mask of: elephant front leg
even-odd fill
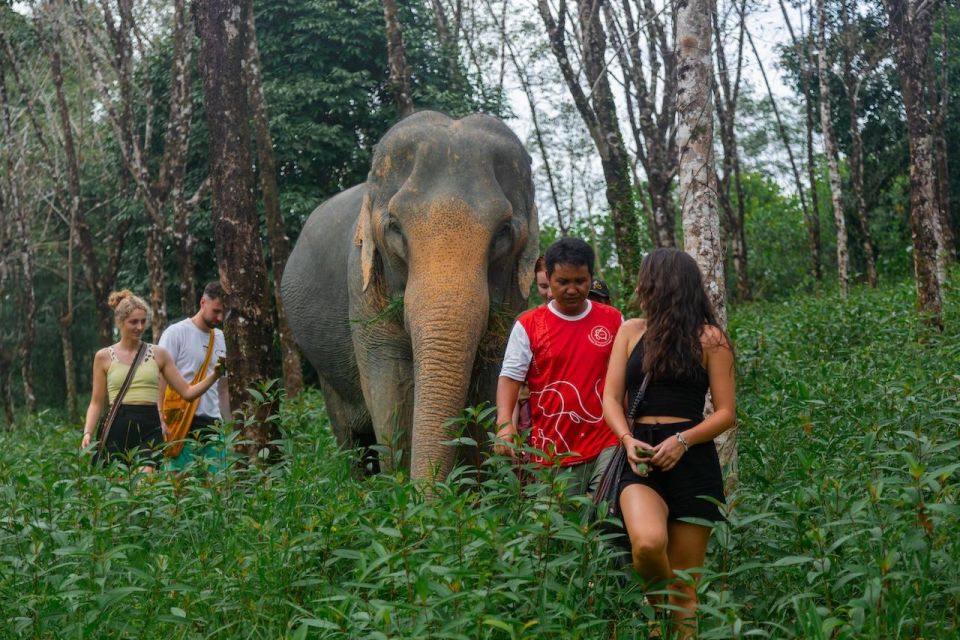
[[[381,454],[381,468],[388,471],[397,468],[409,468],[411,444],[410,427],[412,423],[414,381],[409,346],[390,341],[385,343],[382,336],[372,340],[355,335],[354,340],[357,351],[362,390],[372,421],[377,443],[386,449],[386,455]]]

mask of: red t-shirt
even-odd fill
[[[574,453],[579,455],[562,458],[561,465],[570,466],[593,460],[606,447],[617,444],[617,439],[603,419],[602,399],[604,380],[614,338],[622,322],[622,315],[614,307],[593,303],[590,309],[582,318],[570,320],[545,305],[522,314],[518,320],[528,339],[531,356],[526,381],[530,391],[531,428],[530,445],[551,454]]]

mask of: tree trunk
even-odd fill
[[[842,202],[841,181],[839,173],[837,145],[832,122],[827,56],[825,34],[825,0],[818,0],[818,71],[820,94],[821,127],[828,164],[830,191],[836,231],[836,249],[838,268],[838,278],[841,295],[846,297],[848,293],[849,278],[848,273],[849,265],[847,233]]]
[[[263,303],[270,298],[254,195],[255,184],[250,147],[247,95],[242,79],[242,70],[246,49],[247,0],[195,0],[192,7],[201,43],[200,65],[203,81],[209,136],[209,161],[211,181],[213,226],[220,277],[231,313],[225,323],[224,332],[227,339],[231,406],[239,406],[250,400],[247,389],[273,376],[270,354],[274,329],[268,306]],[[275,408],[268,402],[258,407],[243,435],[253,443],[246,450],[251,459],[278,437],[276,427],[267,420]]]
[[[24,171],[18,170],[14,156],[16,152],[13,146],[14,139],[6,83],[5,65],[0,64],[0,109],[2,109],[2,127],[5,141],[3,149],[4,164],[7,172],[8,190],[7,214],[10,218],[12,242],[11,251],[15,253],[21,278],[18,295],[21,326],[18,354],[26,408],[31,413],[36,411],[36,403],[31,363],[36,334],[36,299],[34,285],[34,268],[35,258],[23,203],[20,197],[19,176],[24,175]]]
[[[70,422],[76,422],[78,418],[77,397],[77,389],[75,361],[71,332],[73,321],[73,315],[69,312],[60,316],[59,321],[60,334],[67,396],[66,406]]]
[[[859,125],[857,121],[858,104],[855,95],[849,102],[850,116],[850,131],[852,143],[851,147],[852,155],[850,159],[852,184],[856,206],[857,219],[862,239],[862,246],[865,257],[868,287],[876,288],[878,283],[875,255],[864,193],[863,166],[864,168],[863,148]]]
[[[676,23],[678,50],[678,115],[679,185],[685,250],[695,258],[703,273],[707,291],[721,324],[726,326],[724,255],[716,197],[716,181],[713,152],[713,124],[711,34],[711,0],[681,0],[677,5]],[[727,473],[727,487],[736,486],[738,473],[736,430],[735,425],[715,440],[720,460]]]
[[[932,28],[932,16],[938,2],[932,2],[920,8],[911,0],[885,0],[896,54],[897,66],[906,113],[910,159],[911,208],[910,216],[917,295],[917,308],[927,322],[938,328],[943,329],[941,284],[937,268],[938,248],[943,245],[941,220],[935,194],[935,170],[933,156],[933,139],[930,116],[926,103],[924,81]]]
[[[745,29],[745,34],[757,61],[758,67],[765,85],[768,96],[777,124],[778,132],[787,154],[793,175],[804,218],[808,229],[808,241],[810,237],[809,231],[814,228],[810,223],[811,213],[807,203],[804,186],[802,182],[797,162],[794,156],[788,132],[781,116],[779,108],[763,64],[763,60],[756,47],[749,29]],[[818,249],[819,245],[819,227],[817,224],[817,244],[809,245],[812,253],[815,257],[815,266],[820,264]],[[741,12],[741,19],[745,20],[745,16]],[[818,280],[820,275],[815,275]],[[814,200],[814,208],[817,206]]]
[[[397,6],[395,0],[383,0],[384,14],[388,47],[389,77],[390,85],[397,103],[399,114],[401,118],[407,117],[414,112],[414,106],[411,87],[411,73],[407,63],[401,28],[397,13]]]
[[[639,269],[640,254],[638,246],[639,230],[629,160],[620,130],[615,104],[609,83],[605,58],[606,46],[606,37],[600,15],[602,0],[581,0],[579,8],[580,27],[583,39],[583,59],[585,75],[593,89],[593,107],[599,132],[603,135],[604,145],[598,145],[606,186],[606,195],[610,208],[623,278],[630,281]]]
[[[864,252],[868,287],[877,288],[877,276],[874,250],[865,201],[863,170],[864,164],[862,140],[859,123],[859,93],[862,80],[854,75],[851,61],[858,47],[858,39],[856,31],[850,24],[847,0],[841,0],[841,15],[843,27],[842,43],[843,81],[846,91],[850,134],[851,138],[851,154],[849,160],[851,176],[851,182],[862,246]]]
[[[146,248],[146,259],[150,284],[151,328],[153,342],[156,343],[166,326],[167,312],[165,287],[164,250],[164,239],[163,229],[152,222],[147,229]]]
[[[946,4],[941,15],[941,42],[940,59],[941,71],[938,89],[933,63],[927,62],[928,75],[927,85],[930,89],[930,106],[932,113],[937,176],[936,183],[937,199],[940,211],[943,245],[941,249],[941,258],[938,265],[942,284],[946,282],[948,264],[956,261],[957,257],[956,245],[951,208],[947,147],[945,136],[947,129],[947,113],[950,93],[949,80],[949,50],[947,36],[947,26],[948,18]]]
[[[280,297],[280,283],[290,251],[289,243],[280,209],[276,166],[260,71],[260,60],[256,37],[256,31],[252,0],[248,0],[247,33],[247,58],[245,68],[245,79],[252,109],[260,169],[260,181],[272,263],[274,296],[277,324],[282,355],[284,388],[288,397],[295,397],[302,391],[303,383],[300,355]]]
[[[105,270],[101,270],[94,247],[94,241],[81,206],[81,188],[79,162],[73,135],[74,126],[64,90],[60,48],[63,44],[59,23],[55,18],[52,22],[53,41],[41,40],[47,49],[55,91],[68,175],[68,186],[70,194],[71,244],[79,250],[87,284],[93,298],[96,310],[97,328],[100,345],[106,346],[113,342],[113,313],[107,303],[108,296],[113,287],[119,267],[126,232],[130,224],[129,219],[119,223],[110,235],[108,246],[108,263]],[[66,310],[72,321],[72,306]]]
[[[723,173],[719,180],[718,200],[726,222],[733,258],[737,296],[741,301],[751,298],[748,272],[746,239],[744,230],[745,206],[736,136],[736,112],[742,68],[744,33],[744,10],[740,7],[740,29],[735,76],[731,82],[716,3],[712,2],[711,14],[717,64],[717,73],[713,83],[712,82],[723,151]],[[736,211],[731,196],[731,187],[736,191]]]
[[[567,227],[562,214],[554,174],[540,121],[533,88],[530,84],[527,72],[517,55],[510,36],[504,32],[503,37],[505,49],[513,66],[524,93],[531,115],[531,124],[533,125],[534,135],[543,163],[551,198],[557,218],[559,231],[563,237],[567,234]],[[438,16],[444,13],[438,0],[433,0],[435,12]],[[484,0],[491,17],[495,17],[495,12],[490,0]],[[440,18],[438,17],[438,31],[440,28]],[[446,20],[444,16],[443,23],[446,29]]]
[[[196,278],[192,259],[193,253],[194,240],[189,228],[189,212],[186,207],[175,199],[173,203],[173,239],[176,250],[180,282],[178,286],[181,310],[181,315],[188,317],[195,315],[197,308],[197,295]]]
[[[8,431],[12,430],[15,420],[15,408],[12,390],[10,367],[11,363],[5,352],[0,352],[0,394],[2,396],[4,407],[4,418],[6,427]]]
[[[583,55],[583,71],[591,91],[591,99],[584,93],[566,50],[564,23],[567,14],[565,0],[561,0],[555,20],[547,0],[538,0],[538,7],[547,30],[552,50],[577,108],[589,131],[600,156],[606,187],[606,196],[614,229],[621,279],[628,291],[633,285],[632,280],[639,267],[640,254],[638,245],[639,227],[633,193],[630,164],[620,129],[615,105],[609,83],[605,59],[606,37],[600,17],[601,0],[581,0],[578,9],[579,26]]]
[[[807,170],[810,194],[810,208],[808,209],[803,201],[802,188],[798,185],[808,232],[808,247],[811,259],[812,273],[815,282],[820,282],[822,278],[821,242],[819,200],[817,186],[813,140],[814,121],[811,91],[812,59],[807,39],[801,32],[802,44],[794,32],[784,0],[779,0],[782,14],[794,47],[802,61],[801,68],[801,79],[804,98],[807,164]]]
[[[652,242],[657,247],[676,247],[675,229],[676,215],[672,190],[677,168],[676,131],[677,61],[675,48],[668,38],[662,13],[656,10],[651,2],[645,2],[638,10],[639,25],[636,21],[629,0],[622,0],[622,27],[609,2],[604,5],[612,48],[624,72],[624,95],[628,120],[637,150],[637,159],[646,173],[646,190],[650,199],[647,216]],[[641,34],[646,36],[646,62],[641,51]],[[661,90],[662,100],[658,106],[658,94]]]
[[[170,69],[170,95],[162,157],[155,170],[150,160],[151,129],[156,105],[152,88],[148,82],[141,90],[142,104],[134,105],[134,85],[138,77],[134,70],[133,59],[145,57],[142,33],[144,25],[138,25],[133,0],[118,0],[115,6],[104,1],[100,5],[103,26],[98,31],[90,20],[90,12],[82,4],[71,4],[73,14],[69,23],[77,30],[78,51],[88,65],[106,117],[117,143],[124,168],[136,186],[136,192],[147,215],[147,262],[151,280],[150,291],[154,340],[166,325],[167,311],[163,247],[167,230],[166,207],[173,200],[175,210],[188,214],[187,203],[198,202],[203,185],[194,196],[188,199],[182,189],[190,133],[191,109],[191,35],[185,0],[173,0],[173,52]],[[192,255],[180,253],[177,257],[182,266],[192,262]],[[140,110],[146,115],[141,119],[131,115]],[[178,249],[189,248],[189,244],[176,242]],[[115,7],[117,18],[111,13]],[[181,299],[187,294],[181,290]]]
[[[65,98],[59,48],[61,43],[61,36],[58,22],[53,19],[52,24],[54,35],[53,42],[44,42],[54,81],[60,123],[63,130],[69,194],[67,261],[67,297],[65,309],[61,309],[58,320],[60,332],[66,391],[67,392],[66,405],[69,420],[74,423],[78,418],[77,381],[74,350],[72,339],[72,328],[74,321],[74,300],[75,264],[74,249],[77,245],[77,228],[81,199],[79,163],[76,154],[71,126],[71,121]]]

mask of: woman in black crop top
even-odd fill
[[[645,318],[626,321],[617,334],[608,367],[603,397],[604,419],[625,446],[629,465],[621,475],[619,500],[631,544],[633,564],[648,588],[658,590],[665,584],[672,594],[668,602],[649,595],[654,604],[669,604],[674,630],[681,639],[696,635],[696,586],[676,577],[674,572],[703,566],[710,527],[680,520],[691,517],[712,521],[724,519],[716,503],[724,503],[722,475],[713,439],[732,426],[735,420],[734,356],[731,344],[717,321],[703,284],[701,273],[692,256],[675,249],[656,249],[642,261],[636,293]],[[633,425],[627,425],[625,405],[630,408],[648,371],[651,377]],[[714,413],[703,418],[706,391],[711,391]]]

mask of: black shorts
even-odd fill
[[[193,438],[199,441],[203,441],[212,435],[216,433],[215,426],[219,419],[204,415],[194,415],[189,430],[188,435]]]
[[[702,496],[707,496],[721,503],[725,503],[722,474],[715,445],[712,441],[691,446],[672,469],[665,471],[650,465],[648,475],[644,477],[636,475],[629,466],[625,464],[620,480],[619,488],[621,492],[629,485],[640,484],[650,487],[663,499],[669,510],[668,519],[673,520],[688,517],[699,518],[715,522],[725,519],[717,505]],[[669,424],[635,424],[633,431],[634,437],[653,446],[693,426],[695,422],[687,421]]]
[[[105,443],[103,462],[108,462],[115,457],[123,461],[130,460],[135,456],[140,459],[140,464],[156,467],[160,459],[160,450],[163,444],[163,440],[158,409],[156,405],[135,405],[121,404]],[[95,461],[99,460],[102,456],[96,456]]]

